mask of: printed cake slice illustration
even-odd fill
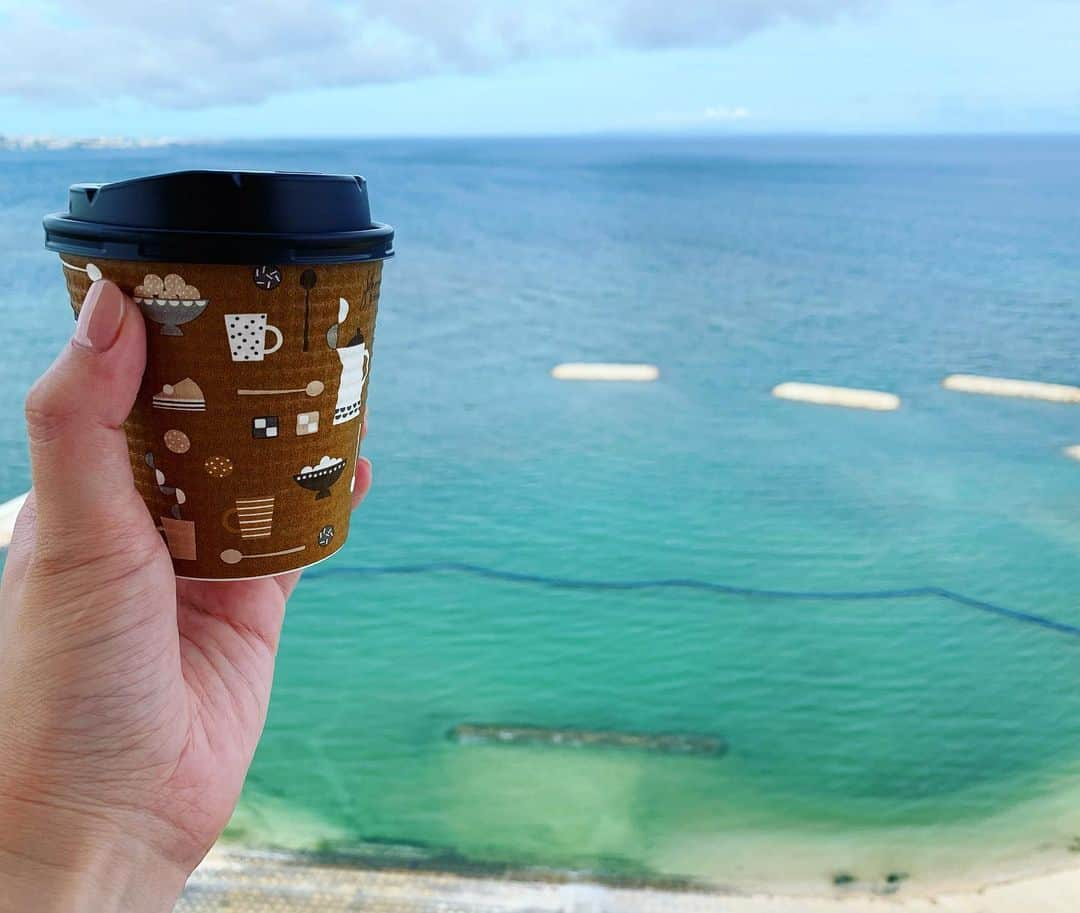
[[[154,395],[152,399],[154,408],[182,411],[205,411],[206,405],[205,398],[201,389],[191,378],[185,378],[174,384],[165,384],[160,392]]]

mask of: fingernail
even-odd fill
[[[99,279],[91,285],[80,309],[73,340],[74,345],[100,353],[108,350],[117,339],[125,312],[123,293],[114,283]]]

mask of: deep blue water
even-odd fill
[[[939,387],[948,372],[982,373],[1077,383],[1080,139],[611,139],[234,143],[139,151],[0,154],[0,307],[9,348],[0,363],[0,498],[27,487],[20,395],[62,344],[71,322],[57,262],[41,245],[40,214],[62,207],[67,184],[192,166],[363,172],[377,218],[396,224],[398,256],[384,273],[366,448],[377,483],[341,556],[310,573],[289,610],[271,719],[232,835],[254,842],[350,845],[372,838],[452,850],[473,859],[739,880],[790,877],[791,856],[760,847],[797,846],[807,880],[850,866],[873,878],[891,867],[922,874],[1062,844],[1080,827],[1076,803],[1064,801],[1080,767],[1080,639],[935,598],[795,601],[664,589],[625,592],[551,588],[448,571],[372,576],[364,568],[448,561],[579,580],[690,578],[758,588],[824,592],[933,586],[1080,626],[1080,467],[1061,448],[1080,442],[1080,407],[950,394]],[[722,735],[732,748],[723,761],[536,748],[453,745],[444,732],[463,720]],[[889,389],[905,399],[896,414],[853,412],[779,402],[768,391],[785,379]],[[553,363],[578,360],[655,361],[663,375],[655,385],[560,384],[547,376]]]

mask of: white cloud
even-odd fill
[[[398,81],[435,74],[482,72],[525,58],[581,54],[608,47],[644,49],[723,45],[783,21],[825,22],[852,11],[878,5],[884,0],[685,0],[664,3],[653,0],[471,0],[253,0],[193,0],[182,6],[148,0],[56,0],[44,5],[0,0],[0,19],[5,35],[5,59],[0,71],[0,94],[33,100],[98,101],[119,95],[175,108],[254,102],[286,91]]]
[[[750,108],[740,105],[714,105],[695,111],[669,111],[658,114],[655,118],[655,123],[665,128],[699,128],[711,125],[734,124],[748,120],[753,116]]]
[[[701,119],[705,121],[738,121],[747,119],[752,115],[748,108],[741,106],[729,107],[713,106],[707,108],[702,112]]]

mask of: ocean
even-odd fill
[[[70,313],[56,256],[42,249],[41,214],[63,207],[68,183],[200,167],[341,171],[368,177],[375,216],[397,226],[397,257],[385,268],[366,442],[376,482],[340,555],[307,574],[288,610],[268,725],[228,838],[234,841],[484,867],[568,869],[600,876],[742,886],[826,885],[839,874],[882,885],[890,873],[931,884],[963,879],[1080,849],[1080,468],[1061,451],[1080,440],[1077,406],[968,396],[940,388],[945,374],[967,372],[1076,383],[1080,281],[1075,189],[1080,179],[1080,138],[608,138],[250,142],[182,145],[151,150],[0,152],[0,306],[7,348],[0,362],[0,499],[29,486],[20,399],[70,333]],[[454,742],[447,733],[461,722],[721,737],[730,748],[724,757],[681,756],[613,748]],[[897,413],[858,412],[775,401],[770,388],[789,379],[891,390],[904,398]],[[548,376],[558,361],[652,361],[662,373],[656,384],[568,384]]]

